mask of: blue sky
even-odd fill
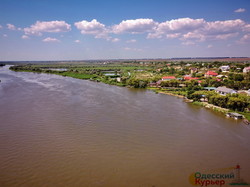
[[[0,0],[0,60],[81,60],[85,59],[148,58],[198,57],[233,56],[250,56],[250,0],[129,0],[124,1],[114,0],[13,0]]]

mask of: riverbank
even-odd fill
[[[229,112],[236,112],[242,114],[246,120],[250,121],[250,113],[244,112],[235,111],[225,108],[220,107],[212,104],[207,103],[209,102],[204,102],[194,101],[193,103],[193,100],[187,99],[185,96],[176,94],[171,92],[172,91],[160,91],[157,89],[151,89],[149,90],[153,90],[157,93],[158,93],[174,96],[180,98],[185,99],[185,102],[190,103],[194,105],[198,105],[214,111],[217,112],[225,114]]]
[[[191,104],[202,106],[208,109],[212,109],[211,110],[225,114],[229,112],[231,110],[228,109],[213,105],[214,104],[210,104],[206,102],[198,102],[196,101]]]

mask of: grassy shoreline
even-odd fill
[[[192,103],[190,104],[196,105],[207,108],[208,109],[213,110],[213,111],[225,114],[229,112],[236,112],[243,115],[245,119],[249,120],[250,122],[250,113],[244,112],[233,111],[229,109],[220,107],[212,104],[210,104],[206,102],[197,102],[199,101],[191,102],[193,101],[185,98],[185,96],[176,94],[171,92],[172,91],[159,91],[159,88],[150,88],[148,89],[155,91],[153,92],[169,95],[174,96],[180,98],[186,99],[187,102]]]

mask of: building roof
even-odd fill
[[[231,93],[236,91],[234,90],[229,88],[223,87],[219,87],[215,89],[215,91],[227,93]]]
[[[155,83],[160,84],[161,84],[162,80],[159,80]]]
[[[219,67],[221,68],[230,68],[230,66],[228,65],[224,65],[224,66]]]
[[[250,65],[249,67],[245,67],[244,70],[250,70]]]
[[[213,71],[208,71],[207,70],[206,75],[210,75],[217,76],[219,74]]]
[[[205,90],[215,90],[217,88],[215,87],[204,87]]]
[[[162,79],[176,79],[176,77],[174,76],[164,76],[166,77],[162,77]]]
[[[185,76],[184,79],[187,80],[198,80],[200,78],[196,77]]]

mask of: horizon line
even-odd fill
[[[91,61],[117,61],[130,60],[128,61],[137,60],[135,61],[140,60],[183,60],[188,59],[186,60],[195,59],[237,59],[237,58],[241,59],[250,58],[250,57],[174,57],[172,58],[123,58],[105,59],[89,59],[73,60],[0,60],[1,64],[3,62],[74,62]]]

